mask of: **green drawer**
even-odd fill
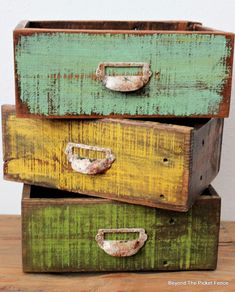
[[[204,270],[216,268],[220,214],[220,199],[212,187],[208,188],[197,200],[190,211],[183,213],[117,202],[104,199],[91,198],[84,196],[77,197],[77,194],[47,188],[25,185],[23,190],[22,211],[23,267],[25,272],[113,271],[176,270]]]
[[[138,117],[155,116],[174,117],[228,117],[231,89],[233,46],[233,34],[218,31],[203,27],[200,23],[184,22],[76,22],[60,22],[46,21],[44,22],[26,22],[16,28],[14,32],[15,52],[16,96],[17,114],[21,116],[33,115],[51,118],[72,117],[83,118],[109,116]]]

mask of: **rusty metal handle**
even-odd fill
[[[93,175],[94,174],[104,173],[106,171],[110,168],[112,164],[115,160],[115,156],[112,153],[111,149],[107,148],[103,148],[98,146],[92,146],[83,144],[79,144],[70,142],[66,145],[65,153],[67,156],[69,162],[71,163],[72,169],[80,173]],[[73,153],[73,148],[77,148],[102,152],[105,154],[105,158],[101,159],[92,159],[81,157],[78,155]]]
[[[135,91],[143,87],[149,80],[152,74],[150,70],[150,66],[148,63],[132,62],[105,62],[99,64],[97,69],[96,71],[96,75],[98,79],[102,81],[106,88],[107,88],[114,91],[125,92],[130,92]],[[138,75],[122,76],[107,76],[105,73],[105,68],[107,67],[142,67],[143,69],[143,75],[139,76]]]
[[[131,256],[137,253],[141,248],[144,244],[147,239],[147,234],[146,234],[144,229],[142,228],[123,228],[119,229],[99,229],[97,234],[95,238],[100,248],[102,249],[108,254],[115,257],[124,257]],[[134,240],[105,240],[104,238],[104,234],[107,233],[113,233],[111,234],[120,233],[139,233],[139,235],[138,239]]]

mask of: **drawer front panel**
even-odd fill
[[[25,271],[47,272],[78,271],[117,271],[140,270],[180,270],[203,269],[214,269],[216,265],[220,209],[220,201],[218,196],[201,196],[190,211],[186,213],[182,213],[122,203],[117,203],[101,199],[58,199],[54,200],[42,199],[34,201],[34,199],[24,200],[22,213],[23,217],[23,262]],[[134,255],[123,257],[109,255],[99,247],[95,239],[99,229],[105,228],[115,230],[121,228],[143,228],[148,237],[145,243]],[[105,240],[132,240],[138,238],[138,234],[134,235],[130,233],[119,235],[115,234],[108,234]]]
[[[5,161],[5,173],[10,179],[59,188],[66,190],[88,194],[94,194],[137,203],[154,205],[169,204],[173,206],[184,206],[187,201],[187,195],[184,188],[188,187],[189,172],[190,128],[182,127],[182,131],[170,126],[166,129],[160,123],[157,129],[155,123],[113,120],[79,121],[58,121],[34,119],[26,119],[18,118],[12,113],[6,118]],[[80,173],[74,170],[65,153],[68,142],[77,142],[88,145],[96,145],[111,149],[116,158],[109,170],[102,174],[91,175]],[[98,151],[90,154],[85,152],[84,156],[100,157]]]
[[[111,116],[115,115],[136,116],[227,116],[228,112],[231,87],[231,81],[232,37],[218,34],[166,34],[113,34],[109,33],[103,34],[54,32],[48,33],[36,32],[23,35],[19,32],[16,36],[15,54],[17,94],[17,106],[19,114],[35,114],[48,117],[83,116]],[[126,93],[111,90],[105,87],[95,74],[99,64],[105,62],[143,62],[150,65],[152,75],[146,85],[140,90]],[[123,75],[141,75],[141,69],[125,67],[127,68],[107,68],[106,74],[110,76]]]

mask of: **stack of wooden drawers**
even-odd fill
[[[224,117],[228,117],[231,91],[233,47],[233,34],[219,31],[204,27],[200,23],[183,21],[179,22],[70,21],[29,21],[19,24],[14,32],[16,92],[16,107],[4,105],[2,109],[3,126],[4,170],[5,179],[24,183],[22,205],[23,270],[27,272],[103,271],[179,270],[216,269],[220,212],[220,198],[210,184],[219,171]]]

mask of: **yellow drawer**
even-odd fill
[[[110,119],[90,120],[56,120],[16,118],[14,106],[3,106],[2,111],[3,122],[4,168],[4,174],[6,179],[50,187],[137,204],[182,211],[186,211],[192,204],[196,196],[206,188],[219,171],[223,123],[223,119],[194,120],[178,119],[170,123],[148,121]]]

